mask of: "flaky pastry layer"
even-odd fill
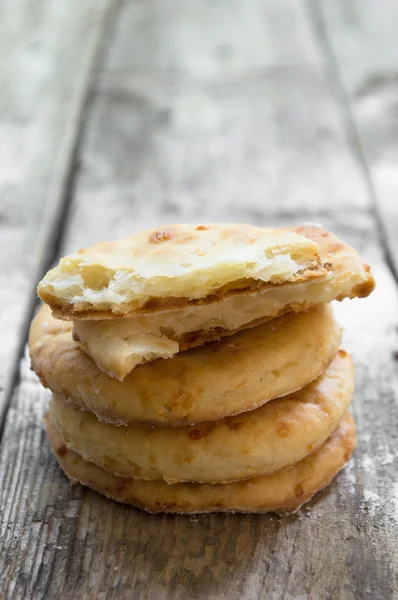
[[[287,282],[307,281],[327,274],[322,264],[316,243],[302,235],[297,235],[294,231],[255,227],[243,224],[211,224],[199,226],[180,224],[156,230],[144,231],[130,237],[112,242],[103,242],[62,258],[58,266],[48,272],[38,286],[39,297],[61,316],[102,318],[104,314],[119,316],[134,313],[187,306],[192,302],[206,303],[236,293],[262,288],[265,284],[276,285]]]
[[[301,311],[320,303],[368,295],[374,287],[374,281],[369,269],[362,261],[355,250],[329,232],[314,226],[297,227],[295,231],[317,244],[322,262],[328,266],[328,276],[304,282],[271,286],[249,293],[232,295],[219,301],[201,305],[192,305],[179,310],[155,312],[128,318],[96,320],[75,320],[74,325],[74,337],[102,370],[122,381],[137,365],[160,358],[171,358],[179,352],[257,325],[289,311]]]

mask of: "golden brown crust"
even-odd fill
[[[151,480],[164,480],[171,484],[180,481],[190,481],[214,483],[240,480],[274,472],[297,462],[323,443],[336,427],[350,404],[353,391],[354,377],[352,358],[345,352],[341,350],[319,378],[301,390],[283,398],[268,403],[256,410],[217,421],[204,423],[188,427],[169,428],[138,425],[119,427],[101,422],[92,414],[73,408],[56,395],[52,398],[51,409],[65,443],[84,458],[101,466],[114,474]]]
[[[316,225],[307,225],[303,224],[295,227],[285,228],[288,230],[304,236],[317,243],[324,267],[333,272],[335,276],[340,274],[346,270],[348,265],[351,269],[355,263],[360,263],[361,267],[363,281],[355,285],[350,292],[346,292],[335,298],[336,300],[340,301],[346,298],[367,297],[374,289],[376,284],[369,265],[361,261],[357,252],[350,246],[332,233]]]
[[[68,312],[78,319],[80,312],[93,313],[108,311],[120,316],[127,312],[167,310],[186,306],[193,302],[201,302],[208,297],[210,301],[225,297],[232,293],[256,289],[263,281],[275,284],[286,282],[306,281],[326,274],[321,262],[316,244],[302,236],[281,229],[257,228],[247,224],[209,224],[200,230],[194,225],[171,225],[162,230],[140,232],[130,237],[112,242],[103,242],[64,257],[57,267],[48,272],[38,286],[38,292],[43,301],[62,313]]]
[[[46,419],[48,435],[52,449],[65,473],[74,482],[79,482],[116,501],[129,504],[152,513],[164,512],[172,513],[237,512],[250,512],[254,513],[271,512],[285,513],[295,511],[316,493],[327,485],[350,459],[356,443],[355,423],[348,412],[343,418],[337,429],[320,448],[292,467],[283,470],[273,474],[249,480],[227,484],[200,484],[190,483],[170,485],[163,482],[154,482],[118,477],[89,462],[84,461],[80,456],[66,447],[50,415]]]
[[[331,286],[336,279],[344,280],[345,284],[334,296],[327,299],[328,303],[334,299],[341,300],[345,298],[366,297],[373,291],[375,284],[369,265],[363,263],[355,250],[332,233],[318,226],[312,225],[300,225],[293,227],[286,228],[286,230],[308,238],[318,245],[321,260],[326,271],[332,275]],[[70,306],[57,306],[47,299],[43,298],[51,307],[56,317],[69,320],[76,319],[105,319],[130,317],[140,314],[147,314],[160,310],[179,310],[195,304],[199,307],[213,303],[219,303],[226,299],[238,295],[256,294],[260,292],[271,293],[285,287],[293,297],[296,289],[302,287],[307,276],[309,285],[317,280],[322,287],[322,278],[319,271],[311,269],[302,273],[302,278],[294,283],[285,282],[277,285],[258,281],[254,281],[247,287],[238,291],[225,288],[222,297],[216,294],[209,295],[204,298],[189,301],[179,298],[166,298],[166,304],[162,305],[149,301],[147,305],[138,309],[126,310],[121,314],[116,314],[111,310],[82,310],[76,311]],[[307,299],[302,309],[308,308],[320,301],[315,295],[312,301]],[[272,312],[269,316],[273,317],[286,312],[286,308],[282,306],[277,310]]]
[[[180,425],[214,420],[253,409],[276,397],[285,395],[303,387],[319,375],[336,354],[341,340],[341,331],[329,306],[321,304],[307,312],[292,313],[250,330],[243,331],[230,338],[179,354],[170,360],[160,360],[138,366],[121,382],[101,371],[72,338],[72,323],[53,319],[49,307],[42,307],[32,323],[29,342],[32,366],[44,385],[56,394],[60,394],[75,406],[94,412],[103,420],[118,424],[123,423],[144,422],[156,425]]]

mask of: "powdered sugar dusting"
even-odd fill
[[[373,517],[381,507],[381,501],[380,496],[376,493],[372,491],[364,489],[363,493],[364,497],[364,502],[361,506],[362,509],[364,509]]]
[[[374,491],[378,487],[372,483],[377,481],[377,472],[376,459],[369,454],[364,454],[361,461],[365,477],[364,484],[363,495],[364,501],[360,504],[360,509],[367,512],[372,518],[381,508],[381,497]]]
[[[355,490],[356,483],[355,466],[355,462],[352,458],[346,466],[344,470],[344,475],[348,491],[350,494],[354,494]]]
[[[393,463],[395,457],[394,456],[391,452],[387,451],[386,450],[385,455],[380,464],[382,466],[386,466]]]

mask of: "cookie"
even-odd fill
[[[184,513],[231,512],[260,513],[268,512],[287,513],[295,511],[329,483],[344,466],[350,458],[356,443],[355,423],[348,412],[342,419],[337,428],[320,448],[293,466],[265,476],[227,484],[213,484],[181,483],[170,485],[164,482],[118,477],[90,462],[86,461],[73,451],[67,448],[50,414],[46,417],[47,431],[51,446],[62,468],[73,483],[78,482],[112,499],[135,506],[152,513]]]
[[[54,319],[48,307],[43,307],[33,321],[30,333],[30,350],[33,368],[39,376],[42,383],[77,407],[92,411],[102,420],[117,424],[140,422],[172,426],[210,421],[251,410],[277,397],[286,395],[306,385],[318,376],[334,357],[341,342],[341,329],[334,319],[331,306],[320,305],[310,310],[296,314],[291,313],[260,326],[186,352],[182,352],[169,360],[159,360],[138,366],[121,382],[101,371],[72,338],[70,322]]]
[[[188,481],[207,483],[229,482],[269,474],[294,464],[322,445],[337,426],[350,404],[354,385],[354,371],[351,357],[341,349],[320,377],[301,390],[283,398],[268,403],[254,411],[232,417],[188,427],[154,427],[142,425],[116,426],[101,422],[91,413],[72,407],[57,395],[52,398],[50,410],[67,447],[72,449],[85,459],[98,465],[116,475],[151,480],[163,480],[169,483]]]

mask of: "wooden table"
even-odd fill
[[[387,0],[189,0],[34,0],[3,0],[0,9],[0,312],[1,327],[0,370],[1,443],[0,450],[0,597],[23,599],[258,599],[333,600],[398,598],[398,489],[397,472],[398,410],[398,305],[397,301],[398,219],[398,4]],[[98,240],[117,238],[146,226],[177,222],[244,221],[259,225],[314,221],[332,229],[357,247],[373,267],[379,286],[371,298],[339,304],[336,311],[346,329],[344,346],[355,354],[357,381],[353,410],[359,427],[359,444],[351,463],[335,482],[296,517],[213,515],[198,517],[154,516],[115,504],[82,487],[70,487],[50,452],[42,424],[48,396],[30,371],[25,349],[28,326],[36,306],[35,286],[39,278],[60,255]]]

